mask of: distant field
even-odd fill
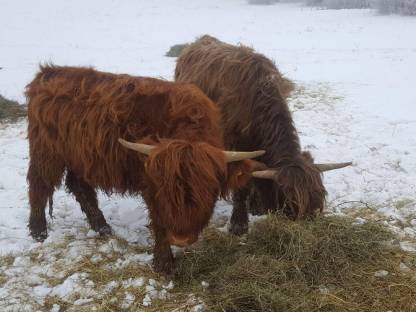
[[[17,120],[18,119],[26,116],[26,106],[22,105],[15,101],[10,100],[0,95],[0,122],[3,121],[10,121],[12,122]]]

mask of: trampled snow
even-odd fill
[[[34,3],[11,0],[2,0],[0,26],[0,94],[24,102],[24,87],[34,76],[40,63],[50,62],[60,65],[93,66],[99,70],[172,79],[176,59],[163,56],[172,45],[191,41],[206,33],[230,43],[242,42],[273,59],[283,73],[297,83],[297,88],[289,101],[304,148],[312,152],[317,162],[354,161],[352,167],[325,174],[329,211],[374,207],[381,218],[394,225],[397,219],[407,224],[401,234],[414,237],[416,228],[416,95],[414,88],[416,61],[416,18],[393,16],[378,16],[373,10],[318,10],[294,4],[278,4],[270,6],[249,6],[246,1],[199,0],[195,1],[176,0],[130,1],[125,0],[57,1],[47,0]],[[59,274],[56,268],[78,262],[83,256],[98,262],[108,253],[126,254],[111,265],[119,267],[135,261],[149,264],[153,255],[128,253],[114,240],[97,242],[74,198],[60,190],[54,194],[55,219],[48,220],[49,238],[42,244],[36,243],[28,236],[27,223],[29,212],[25,177],[28,163],[28,151],[25,120],[13,125],[0,127],[0,255],[12,254],[15,258],[10,266],[0,267],[0,272],[9,278],[0,288],[0,309],[13,311],[26,304],[29,311],[41,305],[46,295],[54,295],[79,305],[88,304],[97,292],[85,272],[75,272],[58,285],[49,285],[45,276]],[[106,197],[100,194],[100,207],[118,237],[125,238],[131,245],[151,245],[146,208],[141,198]],[[219,202],[214,222],[226,223],[231,210],[229,203]],[[55,254],[48,246],[62,242],[69,236],[73,237],[62,254]],[[137,281],[124,281],[138,287],[149,286],[139,276]],[[123,304],[128,307],[134,295],[126,290]],[[40,253],[38,264],[32,262],[27,252]],[[150,304],[155,294],[149,292],[142,305]],[[410,241],[403,245],[408,249],[415,248]]]

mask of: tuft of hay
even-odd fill
[[[7,276],[4,272],[4,268],[11,266],[15,258],[9,255],[5,255],[7,256],[0,256],[0,288],[6,283],[8,279]]]
[[[26,106],[24,105],[20,105],[18,102],[6,99],[6,98],[0,95],[0,121],[12,122],[16,121],[20,118],[25,117],[27,113]]]
[[[401,262],[409,256],[389,243],[395,237],[387,228],[375,223],[355,224],[353,219],[342,217],[323,217],[310,221],[293,222],[282,216],[273,214],[253,225],[247,237],[241,239],[209,228],[203,235],[203,239],[193,248],[188,250],[178,260],[178,269],[175,279],[176,303],[186,299],[185,294],[192,292],[207,305],[209,311],[380,311],[416,311],[416,286],[415,269],[410,273],[402,273],[399,268]],[[390,273],[386,276],[378,277],[374,274],[382,269]],[[203,280],[210,286],[206,289],[200,285]]]
[[[178,57],[184,48],[188,47],[189,45],[189,43],[184,43],[186,44],[176,44],[170,47],[169,51],[165,54],[165,56],[170,57]]]

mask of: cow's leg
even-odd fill
[[[247,233],[248,229],[248,213],[246,201],[249,194],[249,188],[243,188],[233,193],[233,209],[231,218],[230,222],[230,226],[229,230],[231,234],[240,235]]]
[[[39,241],[43,241],[47,236],[47,225],[46,221],[45,210],[48,199],[52,198],[54,190],[54,185],[39,174],[39,171],[36,166],[32,161],[28,170],[27,179],[29,186],[29,201],[30,207],[29,228],[30,234],[35,240]]]
[[[77,201],[80,205],[82,210],[86,215],[89,223],[92,229],[102,235],[106,235],[112,233],[111,227],[107,223],[103,215],[98,206],[98,202],[96,192],[92,187],[81,178],[76,176],[71,170],[68,170],[65,183],[68,190],[73,193]]]
[[[174,259],[169,242],[168,241],[165,231],[157,226],[152,225],[155,241],[154,249],[153,253],[154,257],[153,260],[153,264],[155,271],[163,273],[170,275],[174,273]]]
[[[256,188],[253,184],[251,184],[249,194],[246,202],[247,204],[248,212],[254,215],[260,215],[264,214],[259,196],[259,193]]]
[[[274,189],[274,184],[272,180],[267,180],[257,179],[253,184],[253,188],[248,201],[249,205],[249,211],[256,215],[262,215],[270,211],[276,211],[278,208],[278,204],[276,200],[276,195]],[[254,199],[250,197],[254,197],[255,201]]]

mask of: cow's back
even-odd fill
[[[185,84],[176,84],[158,79],[138,77],[100,72],[90,68],[44,66],[27,88],[26,93],[28,101],[28,136],[31,154],[35,153],[38,158],[42,154],[59,158],[69,167],[93,186],[100,188],[107,192],[124,192],[138,189],[142,179],[142,162],[138,161],[137,154],[126,149],[118,143],[118,138],[134,141],[144,140],[150,143],[157,142],[158,138],[170,138],[185,139],[199,136],[199,140],[204,141],[204,132],[210,143],[222,146],[221,137],[218,126],[219,113],[213,103],[196,87]],[[192,114],[196,115],[197,119],[193,121]],[[204,127],[209,129],[212,133],[208,132]]]
[[[269,152],[262,159],[272,166],[274,160],[268,157],[279,158],[284,153],[299,153],[299,146],[296,132],[288,106],[281,91],[284,79],[272,61],[248,47],[229,45],[209,36],[203,36],[188,47],[184,49],[178,59],[175,74],[175,79],[180,82],[194,83],[199,87],[221,108],[225,135],[225,140],[227,148],[244,149],[265,149]]]

